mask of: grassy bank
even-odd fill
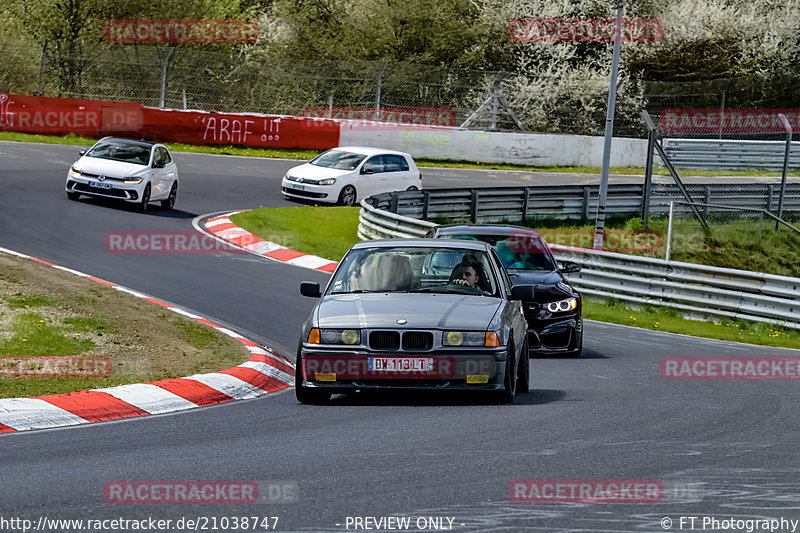
[[[28,358],[32,356],[102,356],[111,358],[113,369],[108,378],[63,378],[59,379],[15,378],[13,373],[5,373],[0,381],[0,397],[38,396],[177,377],[229,368],[249,359],[249,352],[238,342],[208,327],[158,306],[89,280],[28,260],[0,253],[0,358]]]
[[[232,221],[263,238],[296,250],[338,261],[353,243],[360,241],[355,233],[358,222],[358,207],[292,207],[288,208],[263,208],[234,215]],[[644,306],[639,309],[634,309],[614,300],[600,300],[584,299],[584,318],[643,328],[708,338],[779,347],[800,348],[800,332],[792,329],[752,322],[727,320],[686,320],[674,309],[666,307]],[[622,219],[611,220],[613,226],[623,227],[627,224]]]

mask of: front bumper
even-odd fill
[[[303,386],[312,389],[343,393],[358,390],[399,389],[414,390],[502,390],[507,356],[505,347],[478,351],[448,351],[410,352],[343,351],[316,348],[304,343],[301,349],[302,366],[295,371],[303,373]],[[434,368],[430,371],[387,372],[369,371],[368,358],[396,357],[434,359]],[[485,382],[468,382],[468,376],[485,376]]]
[[[541,354],[561,354],[573,352],[579,350],[582,345],[583,321],[579,314],[568,317],[562,317],[544,321],[540,320],[528,321],[528,334],[529,350]]]
[[[147,183],[146,181],[136,184],[131,184],[120,181],[107,180],[103,182],[73,176],[69,174],[65,187],[66,192],[72,192],[92,196],[118,199],[130,202],[138,202]],[[108,184],[109,188],[100,188],[92,185],[99,183]]]
[[[334,203],[339,199],[334,189],[335,186],[328,186],[314,185],[306,183],[300,183],[283,179],[281,183],[281,191],[284,196],[300,200],[316,202]]]

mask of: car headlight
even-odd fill
[[[483,331],[479,332],[471,331],[444,331],[442,342],[443,346],[499,346],[497,335],[495,332],[487,332]]]
[[[576,309],[577,305],[577,298],[572,297],[567,299],[555,302],[551,302],[545,305],[550,312],[565,312],[570,311]]]
[[[327,178],[329,179],[325,179],[317,181],[317,185],[331,185],[335,184],[336,180],[336,178]]]
[[[297,178],[293,177],[295,176],[292,176],[287,172],[283,178],[289,181],[297,181]]]
[[[136,176],[132,177],[125,178],[124,183],[129,184],[136,184],[141,183],[143,179],[140,177],[134,177]]]
[[[71,167],[70,170],[70,174],[78,177],[82,175],[82,172],[78,170],[74,167]]]
[[[360,344],[361,339],[360,334],[360,330],[350,329],[319,329],[318,338],[318,344],[326,344],[353,345]],[[312,335],[310,335],[308,343],[316,343],[312,341]]]

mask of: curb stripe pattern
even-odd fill
[[[166,413],[242,399],[254,398],[292,387],[294,380],[294,368],[291,362],[280,355],[231,330],[214,323],[200,316],[152,297],[99,278],[1,247],[0,252],[35,261],[105,285],[159,305],[169,310],[212,327],[244,344],[251,354],[251,359],[239,366],[222,371],[148,383],[134,384],[32,398],[16,398],[0,399],[0,433],[67,426],[132,417]],[[230,223],[226,215],[216,218],[217,227]]]
[[[302,253],[263,239],[247,231],[230,221],[230,217],[243,211],[237,211],[207,219],[204,223],[205,229],[217,237],[226,241],[231,244],[268,258],[294,265],[326,272],[333,272],[339,263],[318,256]]]

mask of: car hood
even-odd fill
[[[288,174],[295,177],[313,180],[319,180],[329,178],[335,178],[352,173],[352,170],[341,170],[317,166],[307,163],[293,168],[288,171]]]
[[[92,157],[81,157],[73,166],[83,172],[114,177],[126,177],[141,171],[146,170],[149,166]]]
[[[380,328],[429,329],[433,328],[473,330],[486,330],[500,305],[500,300],[491,297],[455,294],[443,294],[371,293],[369,294],[350,294],[328,295],[320,302],[317,312],[318,327],[345,328]],[[396,322],[400,319],[405,319],[408,323],[400,325]]]
[[[534,301],[541,302],[545,302],[558,301],[573,295],[574,291],[569,285],[565,283],[559,273],[551,271],[546,272],[526,271],[517,272],[509,271],[513,285],[530,285],[534,286]]]

